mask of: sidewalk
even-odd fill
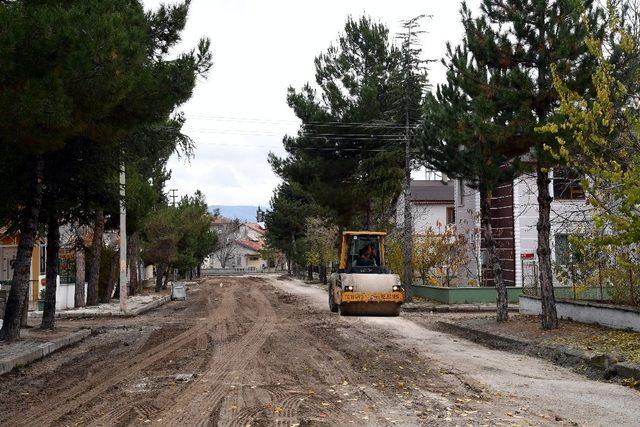
[[[469,319],[438,321],[438,325],[445,331],[494,348],[525,353],[550,360],[558,364],[571,366],[584,372],[607,380],[617,376],[624,382],[637,388],[640,387],[640,333],[610,329],[598,326],[567,321],[561,321],[559,329],[544,331],[540,327],[538,318],[533,316],[514,315],[507,322],[498,324],[492,317],[477,317]]]
[[[4,343],[0,342],[0,375],[7,373],[16,367],[23,366],[42,358],[58,350],[81,341],[91,334],[91,329],[81,329],[69,327],[58,328],[54,331],[45,331],[35,328],[21,330],[21,340],[13,343]]]
[[[150,294],[146,295],[138,295],[128,298],[127,302],[128,310],[126,313],[120,310],[119,302],[115,300],[107,304],[100,304],[96,306],[87,307],[56,311],[55,315],[56,319],[100,318],[101,317],[125,317],[136,316],[148,312],[148,311],[161,306],[170,301],[170,296],[161,294]],[[28,313],[30,318],[40,318],[42,314],[41,310]]]
[[[21,340],[11,343],[0,343],[0,375],[7,373],[16,367],[23,366],[42,358],[60,349],[78,343],[93,333],[90,328],[83,328],[66,324],[51,331],[44,331],[37,328],[22,328],[21,333]],[[161,306],[170,301],[170,295],[156,294],[149,295],[137,295],[128,299],[128,310],[125,314],[121,311],[117,300],[107,304],[76,309],[58,311],[55,316],[58,319],[102,318],[121,317],[130,317],[139,315]],[[28,318],[37,319],[42,316],[42,312],[30,312]]]
[[[496,303],[484,304],[485,303],[470,304],[444,304],[437,302],[426,300],[418,300],[403,304],[402,309],[405,312],[430,312],[439,313],[458,312],[462,313],[485,312],[490,313],[496,311]],[[517,304],[510,304],[508,308],[509,312],[518,312],[519,308]]]

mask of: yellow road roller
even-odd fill
[[[385,263],[385,232],[373,231],[345,231],[342,235],[342,239],[339,263],[332,273],[329,280],[329,307],[332,312],[338,312],[342,315],[368,315],[395,316],[399,315],[400,307],[404,301],[405,295],[398,275],[389,272]]]

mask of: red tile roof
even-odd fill
[[[264,241],[262,240],[256,241],[248,240],[242,239],[244,240],[236,240],[237,243],[243,246],[256,252],[260,252],[264,247]]]
[[[259,224],[257,223],[246,223],[246,226],[250,228],[255,231],[259,232],[260,234],[264,234],[266,233],[266,229]]]
[[[228,224],[233,222],[234,221],[230,219],[222,216],[216,216],[213,221],[214,224]]]

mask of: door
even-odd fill
[[[17,247],[4,247],[0,248],[1,255],[0,274],[0,281],[8,281],[12,279],[13,275],[13,266],[16,258],[17,252]]]

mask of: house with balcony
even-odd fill
[[[505,279],[507,286],[534,286],[537,282],[538,266],[537,253],[538,241],[537,232],[538,210],[536,176],[532,173],[525,173],[511,181],[503,183],[493,191],[491,207],[491,222]],[[579,231],[580,224],[588,224],[591,220],[590,211],[586,203],[585,194],[580,184],[580,177],[571,170],[564,168],[556,168],[551,173],[551,182],[549,190],[553,200],[551,204],[551,238],[552,262],[558,264],[569,262],[569,236]],[[455,222],[458,230],[473,235],[474,245],[470,245],[469,264],[467,271],[476,270],[482,286],[493,286],[492,274],[487,265],[487,258],[483,240],[480,231],[480,195],[478,191],[468,187],[461,179],[454,182]]]

